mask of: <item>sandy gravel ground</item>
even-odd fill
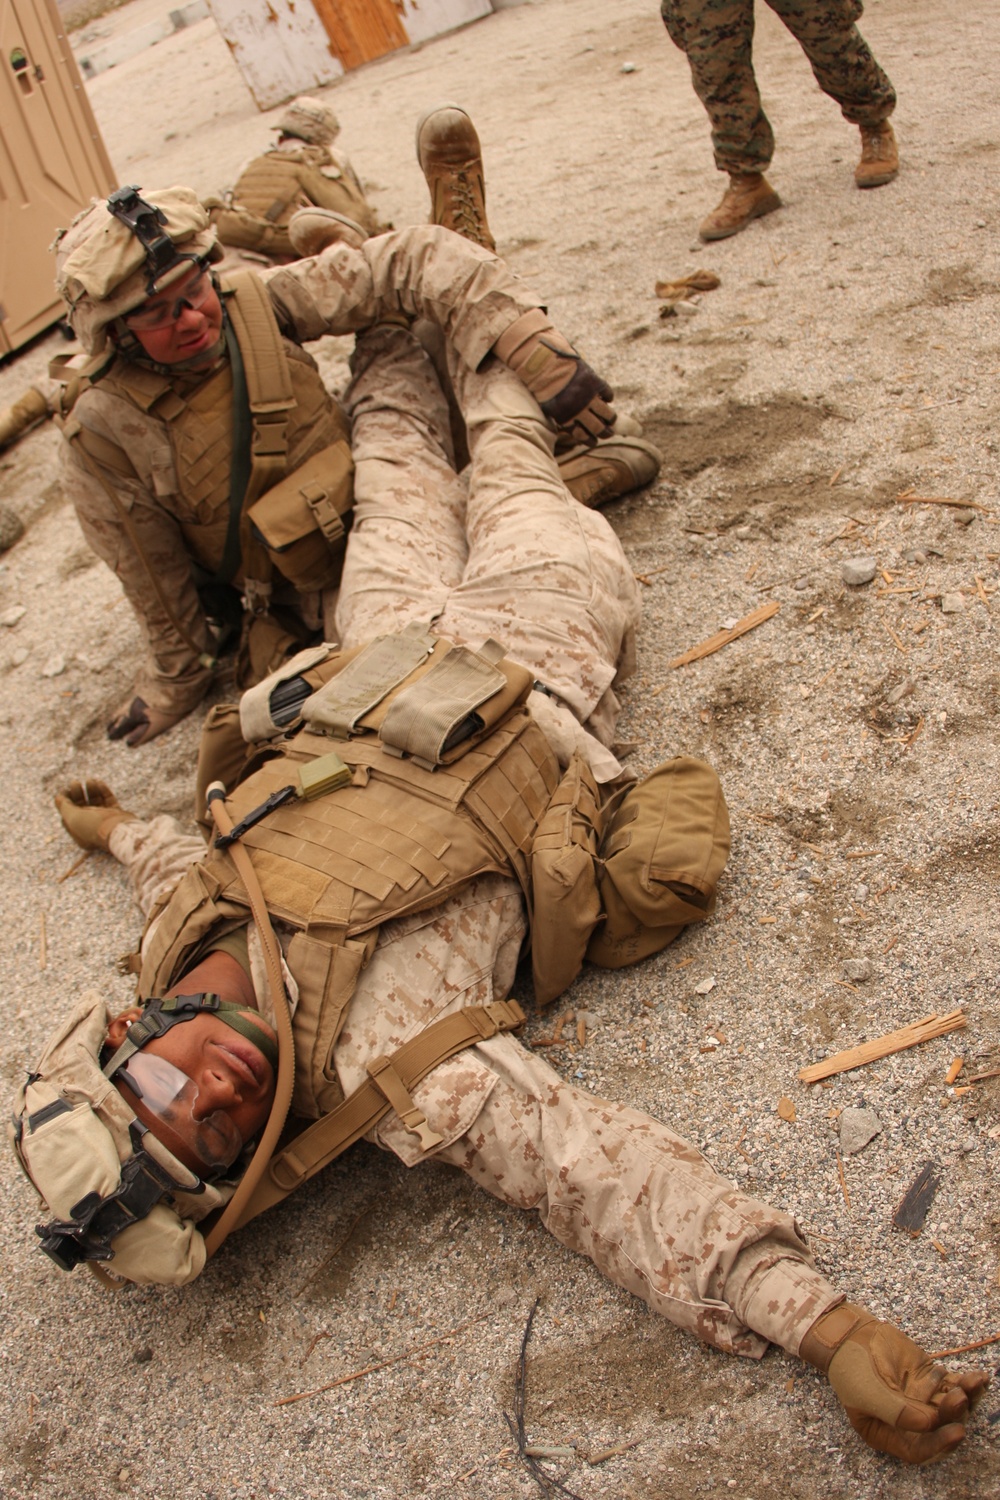
[[[646,586],[639,672],[626,693],[622,732],[640,772],[679,750],[707,756],[720,770],[732,809],[735,847],[715,920],[632,972],[585,974],[563,1006],[566,1042],[546,1055],[589,1087],[661,1114],[747,1189],[798,1211],[822,1266],[854,1298],[897,1318],[930,1349],[962,1346],[1000,1331],[997,1079],[962,1089],[964,1078],[1000,1065],[996,991],[998,462],[992,422],[999,349],[996,181],[1000,128],[995,75],[1000,13],[995,5],[944,12],[934,0],[872,0],[863,28],[897,87],[904,169],[895,185],[864,195],[852,187],[857,136],[816,88],[798,48],[766,10],[759,18],[758,68],[779,144],[772,176],[787,207],[729,243],[699,250],[694,228],[719,195],[704,117],[650,0],[540,0],[355,73],[327,92],[381,215],[403,225],[426,215],[426,191],[413,158],[413,122],[427,103],[452,96],[472,108],[485,144],[492,221],[502,253],[539,291],[666,453],[659,483],[616,507],[613,520]],[[5,1156],[1,1489],[12,1497],[455,1497],[504,1500],[541,1493],[510,1447],[514,1366],[528,1308],[541,1297],[528,1363],[527,1424],[532,1440],[576,1451],[549,1468],[583,1499],[963,1500],[1000,1491],[999,1395],[989,1395],[964,1449],[933,1470],[910,1472],[863,1449],[821,1379],[778,1351],[754,1365],[700,1347],[560,1248],[533,1222],[441,1171],[416,1173],[361,1147],[278,1212],[242,1233],[190,1289],[106,1295],[80,1271],[65,1277],[32,1248],[36,1203]],[[0,1030],[4,1090],[11,1090],[57,1015],[86,982],[128,1001],[113,960],[133,945],[139,925],[122,878],[103,856],[77,867],[50,800],[68,777],[101,774],[139,811],[189,811],[196,721],[135,754],[105,742],[102,725],[128,689],[139,637],[111,574],[88,554],[56,476],[57,433],[43,427],[0,457],[0,496],[29,528],[0,562],[0,708],[6,743]],[[149,186],[182,180],[207,193],[224,185],[267,130],[210,21],[93,80],[90,93],[120,178]],[[806,1063],[939,1010],[967,1015],[966,1030],[809,1089],[796,1076]],[[723,279],[689,317],[660,320],[656,280],[711,269]],[[671,658],[769,600],[781,608],[764,626],[703,661],[672,671]],[[892,1210],[926,1161],[941,1180],[922,1234],[893,1229]],[[0,404],[11,401],[62,346],[57,334],[0,368]],[[841,1148],[841,1110],[874,1110],[882,1132],[856,1155]],[[871,584],[846,586],[842,563],[866,555],[878,565]],[[385,1368],[281,1407],[280,1399],[393,1360]],[[535,1041],[553,1036],[551,1014],[531,1024]],[[323,353],[336,373],[345,347],[333,340]],[[966,1069],[951,1089],[944,1073],[959,1055]],[[131,5],[97,26],[128,25]]]

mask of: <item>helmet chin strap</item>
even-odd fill
[[[145,1003],[142,1016],[130,1023],[126,1037],[103,1069],[105,1076],[111,1080],[120,1067],[149,1041],[165,1034],[174,1026],[189,1021],[202,1014],[211,1014],[260,1050],[276,1074],[278,1061],[277,1045],[262,1021],[257,1022],[237,1003],[223,1000],[217,994],[206,992],[198,994],[173,996],[168,999],[152,999]]]

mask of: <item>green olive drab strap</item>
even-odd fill
[[[508,999],[485,1006],[468,1007],[438,1020],[392,1054],[374,1059],[368,1065],[369,1078],[333,1110],[301,1132],[291,1143],[273,1157],[238,1218],[240,1226],[289,1195],[368,1132],[394,1108],[407,1129],[417,1136],[424,1150],[430,1150],[441,1143],[441,1137],[429,1129],[425,1117],[413,1101],[411,1091],[434,1068],[463,1049],[523,1024],[526,1015],[516,1001]]]

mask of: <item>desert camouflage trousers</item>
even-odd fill
[[[359,338],[345,403],[351,416],[355,479],[355,515],[335,617],[336,636],[346,648],[417,621],[432,621],[436,634],[476,648],[492,636],[543,685],[528,701],[563,765],[577,745],[586,755],[599,781],[608,781],[621,769],[609,750],[620,708],[613,686],[632,671],[640,604],[638,585],[616,535],[602,513],[582,507],[566,490],[553,457],[554,435],[525,386],[492,356],[476,372],[447,348],[448,370],[467,429],[471,463],[461,475],[455,473],[447,404],[430,359],[414,336],[403,328],[384,325]]]
[[[709,113],[716,166],[726,172],[761,172],[770,164],[774,148],[773,130],[764,112],[752,65],[754,22],[753,0],[661,0],[661,14],[671,39],[688,57],[695,91]],[[821,89],[839,104],[847,121],[866,128],[887,119],[895,107],[896,93],[855,25],[864,10],[861,0],[766,0],[802,47]]]
[[[413,1098],[443,1142],[432,1157],[460,1169],[503,1203],[534,1210],[559,1243],[590,1258],[611,1281],[643,1298],[655,1311],[725,1351],[759,1358],[770,1340],[795,1353],[812,1322],[842,1297],[813,1266],[804,1238],[791,1216],[746,1196],[712,1169],[698,1151],[659,1122],[636,1110],[591,1096],[563,1079],[544,1060],[509,1036],[499,1036],[448,1059],[415,1088]],[[441,1016],[467,1005],[485,1005],[509,992],[526,926],[522,895],[512,878],[491,875],[475,881],[441,907],[384,924],[371,960],[362,971],[332,1058],[345,1093],[364,1081],[367,1061],[381,1053],[390,1053]],[[170,817],[119,824],[111,833],[111,851],[127,868],[146,908],[204,846],[183,834]],[[391,1114],[368,1137],[412,1167],[426,1158],[414,1136]],[[250,936],[251,965],[258,997],[268,994],[255,933]]]

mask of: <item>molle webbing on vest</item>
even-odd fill
[[[247,832],[242,841],[251,858],[273,919],[295,929],[285,956],[300,989],[295,1022],[297,1076],[294,1111],[315,1116],[327,1112],[343,1097],[328,1062],[361,968],[371,954],[380,925],[395,917],[436,907],[481,874],[498,873],[515,876],[530,899],[529,853],[534,830],[560,778],[549,742],[522,707],[458,761],[429,770],[384,752],[373,734],[338,743],[338,752],[354,772],[353,783],[310,802],[290,801]],[[139,993],[142,997],[168,990],[214,934],[247,918],[248,899],[228,852],[212,850],[184,876],[144,941]],[[227,800],[231,818],[238,820],[278,788],[296,780],[298,765],[329,752],[330,738],[302,731],[274,758],[246,779]]]
[[[361,720],[367,715],[431,656],[440,641],[426,627],[411,627],[399,633],[378,637],[363,648],[339,671],[302,705],[302,714],[309,722],[339,738],[346,738],[357,731]]]
[[[289,802],[247,832],[243,842],[251,849],[268,903],[277,916],[299,927],[358,936],[392,917],[437,905],[476,876],[490,872],[513,873],[529,891],[528,856],[533,831],[559,778],[549,745],[525,709],[519,711],[482,743],[452,765],[430,770],[386,754],[373,737],[339,743],[339,753],[354,772],[354,783],[313,802]],[[242,816],[290,778],[286,761],[270,761],[236,790],[228,801],[234,819]],[[328,739],[302,732],[286,752],[293,762],[312,759],[328,750]],[[220,877],[224,897],[242,902],[242,893],[214,862],[226,856],[209,854],[204,865]]]

